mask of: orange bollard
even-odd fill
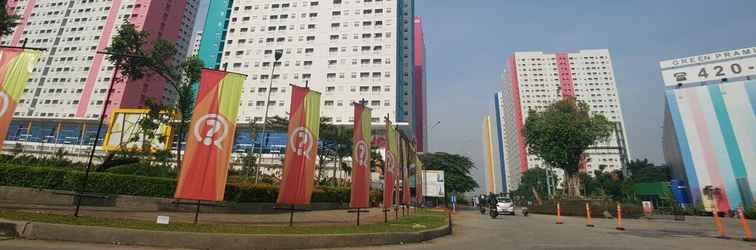
[[[729,239],[730,238],[726,236],[726,232],[724,227],[723,226],[720,218],[718,214],[718,209],[716,205],[717,204],[714,204],[713,209],[713,214],[715,222],[715,224],[717,227],[719,234],[720,235],[716,238],[727,239]]]
[[[744,236],[743,240],[746,241],[754,241],[749,227],[746,221],[743,213],[743,209],[742,207],[738,207],[737,211],[738,213],[740,224],[741,224],[743,228]]]
[[[563,224],[562,220],[561,219],[561,214],[560,205],[561,204],[557,203],[557,219],[556,224]]]
[[[622,215],[621,204],[619,203],[617,203],[617,225],[616,229],[621,231],[625,230],[625,229],[622,224]]]
[[[591,211],[590,207],[590,203],[586,203],[585,207],[586,207],[587,220],[587,224],[585,225],[588,227],[594,227],[594,226],[592,222]]]

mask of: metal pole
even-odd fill
[[[269,106],[271,94],[271,90],[273,83],[274,76],[277,63],[280,59],[283,52],[275,51],[275,59],[272,68],[270,79],[269,86],[267,90],[268,93],[265,105],[265,110],[262,128],[262,133],[259,135],[265,135],[264,139],[265,145],[267,148],[267,143],[269,136],[266,134],[267,130],[267,122],[269,111]],[[260,167],[259,165],[262,154],[262,144],[259,151],[260,155],[261,156],[255,159],[256,163],[255,170],[255,184],[257,184],[259,179]],[[253,154],[254,155],[255,144],[253,141]]]
[[[360,224],[360,209],[357,209],[357,226],[361,225]]]
[[[289,226],[292,227],[293,225],[293,218],[295,206],[293,205],[291,205],[290,216]]]
[[[96,149],[101,130],[103,125],[105,116],[109,105],[109,101],[112,93],[112,89],[116,79],[119,68],[118,63],[116,63],[106,97],[99,120],[98,127],[91,149],[86,169],[84,178],[80,189],[75,198],[76,202],[75,217],[79,216],[80,207],[81,203],[81,194],[85,192],[89,176],[93,163],[93,159]]]
[[[194,220],[194,224],[197,224],[198,222],[198,217],[200,210],[201,201],[198,200],[196,206],[196,208]]]

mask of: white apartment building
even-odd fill
[[[504,152],[506,167],[519,168],[520,172],[536,167],[546,167],[538,157],[527,154],[525,141],[521,131],[529,110],[542,111],[545,107],[566,96],[573,96],[589,105],[592,113],[604,115],[610,121],[616,124],[618,133],[613,133],[609,139],[594,146],[587,151],[585,162],[581,164],[581,169],[591,173],[602,166],[607,171],[622,169],[624,161],[630,158],[626,140],[626,132],[610,54],[608,50],[582,50],[576,53],[567,53],[545,54],[541,52],[517,52],[509,59],[509,67],[504,78],[504,86],[501,107],[502,113],[505,118],[502,124]]]
[[[150,32],[150,39],[161,38],[175,43],[178,51],[174,60],[178,61],[185,57],[190,43],[192,29],[199,0],[163,1],[135,0],[8,0],[4,9],[21,17],[14,34],[0,38],[0,44],[7,46],[22,46],[25,39],[27,47],[46,49],[32,76],[14,113],[14,119],[9,132],[8,141],[22,136],[31,141],[40,140],[49,137],[63,137],[61,130],[68,131],[65,136],[81,141],[80,135],[85,135],[84,128],[80,128],[83,123],[96,121],[100,116],[114,68],[103,55],[96,52],[105,50],[125,19],[134,24],[138,29]],[[147,97],[169,102],[173,100],[173,90],[163,85],[161,78],[149,78],[137,81],[123,81],[112,87],[111,108],[143,106]]]
[[[202,31],[199,31],[194,34],[194,36],[193,41],[191,45],[191,50],[190,55],[198,55],[202,37]]]
[[[412,116],[413,86],[413,13],[411,0],[310,0],[306,1],[256,0],[233,0],[220,62],[228,71],[248,74],[241,99],[241,107],[238,118],[240,124],[248,123],[253,119],[259,122],[263,120],[267,97],[270,92],[270,116],[286,116],[289,110],[290,92],[289,84],[308,85],[311,89],[321,92],[321,116],[331,118],[334,123],[348,125],[354,121],[352,103],[365,99],[372,110],[375,125],[383,124],[383,117],[387,116],[403,125],[409,125]],[[273,73],[274,55],[278,49],[284,52]]]

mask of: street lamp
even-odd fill
[[[441,121],[440,120],[435,123],[435,124],[431,126],[430,131],[431,137],[432,135],[432,133],[433,129],[439,125],[440,125]],[[434,152],[431,150],[432,144],[433,143],[429,143],[428,148],[428,152],[430,153]]]
[[[267,90],[268,93],[265,105],[265,111],[263,121],[262,133],[260,134],[265,136],[264,140],[266,148],[267,147],[268,137],[269,137],[266,133],[267,126],[267,122],[269,111],[269,107],[271,95],[271,91],[276,67],[283,54],[283,50],[279,49],[274,52],[274,61],[270,78],[269,86]],[[255,168],[256,166],[255,177],[255,183],[258,183],[260,169],[259,162],[260,164],[259,156],[256,160]],[[254,156],[255,143],[253,141],[253,147],[252,152]],[[262,153],[262,144],[259,151],[261,157]]]

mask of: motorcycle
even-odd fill
[[[499,215],[495,204],[493,204],[489,209],[489,215],[490,215],[492,219],[494,219]]]
[[[522,210],[523,216],[527,216],[526,217],[528,216],[528,211],[527,207],[523,207]]]

